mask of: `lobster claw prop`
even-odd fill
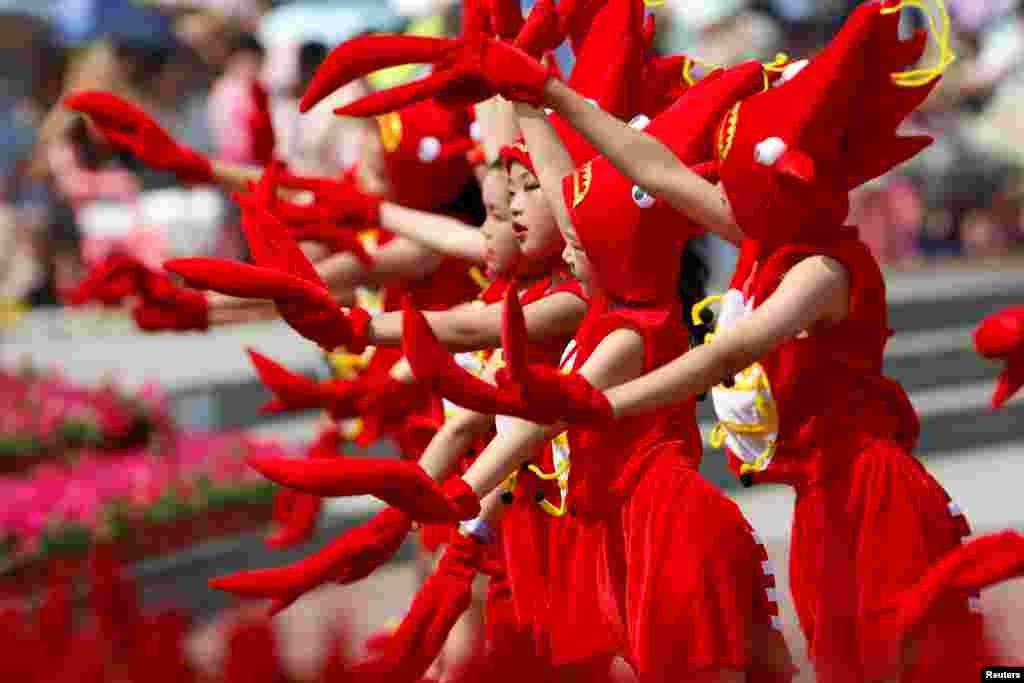
[[[497,373],[498,385],[508,387],[508,391],[518,393],[526,404],[531,406],[530,414],[539,413],[543,418],[541,423],[552,423],[565,420],[575,423],[592,424],[605,424],[614,420],[613,408],[603,393],[595,388],[579,373],[565,373],[555,368],[539,364],[529,363],[527,345],[528,339],[524,313],[518,296],[510,289],[506,294],[503,304],[502,342],[505,364]],[[527,419],[534,419],[523,415],[518,415]]]
[[[464,5],[462,35],[453,39],[406,36],[378,35],[363,36],[343,43],[331,53],[317,72],[300,103],[300,110],[305,113],[340,87],[380,69],[407,64],[432,64],[430,75],[407,84],[372,94],[337,110],[337,114],[347,116],[366,116],[384,114],[432,97],[446,106],[465,107],[487,99],[498,93],[536,105],[542,103],[544,83],[554,74],[533,58],[561,42],[558,32],[559,21],[552,0],[540,0],[510,45],[495,39],[490,33],[492,21],[482,0],[467,0]],[[510,12],[502,11],[497,22],[505,33],[515,24]]]
[[[328,582],[347,584],[363,579],[392,558],[412,529],[412,519],[395,508],[386,508],[364,525],[343,534],[316,553],[288,566],[268,569],[246,571],[209,580],[210,587],[245,597],[272,599],[271,614],[275,614],[291,605],[304,594]]]
[[[998,383],[993,395],[991,405],[993,410],[998,409],[1016,393],[1024,384],[1024,306],[1013,306],[1005,309],[984,319],[975,331],[974,338],[976,351],[986,358],[1004,360],[1006,364],[998,379]]]
[[[480,513],[480,502],[475,492],[459,477],[450,478],[443,486],[434,481],[417,463],[405,460],[346,456],[328,459],[302,460],[283,457],[249,457],[248,464],[267,478],[284,486],[322,497],[371,495],[405,512],[415,520],[426,522],[444,522],[471,519]]]
[[[355,309],[349,314],[335,303],[322,279],[288,233],[287,228],[261,205],[259,196],[264,183],[270,183],[275,170],[272,164],[257,187],[257,197],[235,195],[242,208],[242,225],[256,266],[222,259],[197,257],[176,259],[165,262],[165,268],[181,276],[194,288],[212,290],[237,297],[273,300],[287,323],[300,334],[329,351],[343,346],[358,354],[365,349],[369,315],[360,309]]]

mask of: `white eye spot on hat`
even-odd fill
[[[417,157],[421,161],[427,163],[434,161],[440,156],[442,147],[439,139],[435,137],[431,136],[422,139],[419,144]]]
[[[469,131],[470,138],[475,142],[480,142],[482,138],[482,131],[480,123],[478,121],[474,121],[471,125]]]
[[[638,114],[627,124],[632,128],[639,130],[643,130],[650,124],[651,120],[650,118],[643,114]]]
[[[634,202],[637,206],[643,209],[649,208],[655,204],[656,198],[645,191],[638,186],[634,185],[631,191],[631,195]]]
[[[799,60],[788,65],[784,68],[780,77],[774,84],[773,87],[777,87],[792,79],[805,68],[809,65],[809,60]]]
[[[585,101],[592,106],[600,109],[600,107],[598,103],[595,99],[591,98],[585,98]]]
[[[776,137],[772,137],[764,140],[757,144],[754,152],[755,160],[760,164],[766,166],[772,166],[780,159],[787,149],[786,143],[780,138]]]

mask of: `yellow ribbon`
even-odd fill
[[[885,15],[899,12],[906,6],[918,8],[928,19],[929,33],[936,37],[939,54],[938,62],[934,66],[914,69],[892,74],[893,83],[901,87],[920,87],[928,84],[943,74],[957,58],[951,47],[950,19],[943,0],[935,0],[936,12],[931,11],[930,5],[924,0],[902,0],[902,2],[892,6],[882,8],[880,12]]]

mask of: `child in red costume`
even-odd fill
[[[553,412],[594,424],[675,404],[712,387],[730,463],[746,484],[768,481],[791,484],[797,491],[791,558],[792,592],[818,675],[824,681],[970,680],[990,656],[969,600],[974,590],[1020,572],[1024,562],[1024,536],[1009,532],[961,545],[968,526],[958,508],[911,454],[919,424],[902,388],[881,374],[883,346],[888,335],[883,277],[853,228],[843,228],[849,191],[917,153],[929,140],[897,137],[896,126],[927,94],[951,57],[943,44],[940,67],[893,74],[920,58],[927,36],[900,43],[896,31],[901,3],[861,4],[832,45],[811,62],[786,66],[777,89],[765,74],[765,92],[748,96],[723,114],[709,161],[695,174],[667,135],[642,135],[587,107],[577,95],[549,78],[538,98],[570,121],[636,183],[689,216],[742,244],[740,264],[723,304],[722,323],[714,339],[646,377],[597,394],[583,382],[555,382],[541,373],[520,370],[520,395],[533,402],[532,418],[553,421]],[[676,121],[685,126],[692,112],[678,108]],[[711,185],[701,175],[721,178],[721,186]]]
[[[557,553],[571,571],[548,577],[551,592],[601,610],[600,624],[569,614],[573,630],[566,637],[610,633],[643,680],[689,680],[696,675],[711,680],[736,680],[746,672],[763,680],[786,680],[792,674],[779,633],[773,632],[764,554],[738,509],[699,477],[700,440],[691,403],[638,421],[593,430],[569,430],[568,445],[577,466],[570,473],[568,498],[577,526],[575,542]],[[696,229],[621,176],[600,158],[569,179],[564,204],[555,209],[570,246],[566,252],[577,276],[586,280],[588,256],[599,292],[565,360],[576,370],[603,385],[619,383],[657,367],[685,350],[687,336],[676,291],[682,247]],[[536,442],[557,435],[513,419],[460,480],[449,480],[444,489],[455,515],[476,514],[468,499],[491,491],[507,475],[507,466],[528,460]],[[527,110],[520,117],[534,159],[551,158],[550,166],[537,167],[547,194],[562,198],[562,175],[574,166],[543,117]],[[736,83],[723,78],[707,103],[698,98],[690,113],[688,157],[702,153],[719,118],[751,82],[749,78]],[[407,321],[406,331],[418,329],[406,351],[416,373],[429,380],[450,378],[451,365],[438,356],[427,326]],[[286,483],[339,493],[345,488],[346,472],[301,475],[261,461],[255,466]],[[489,413],[506,413],[504,401],[517,409],[515,396],[490,393],[471,381],[450,392],[450,398],[467,407],[489,406]],[[425,489],[395,502],[430,513],[415,499],[427,496]],[[506,361],[523,357],[523,348],[505,343]],[[521,319],[516,298],[505,301]],[[683,540],[669,535],[686,530]],[[677,229],[662,229],[670,220]],[[525,336],[523,319],[517,334]],[[639,230],[656,223],[660,229]]]

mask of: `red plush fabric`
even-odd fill
[[[764,625],[771,622],[759,547],[737,507],[701,477],[683,454],[694,446],[681,443],[662,447],[646,468],[616,515],[586,523],[595,527],[582,533],[573,561],[576,567],[588,559],[598,562],[599,601],[607,623],[622,651],[643,681],[689,680],[696,673],[727,670],[756,672],[772,655],[770,648],[779,646],[764,639]],[[776,680],[789,680],[795,671],[784,648]]]
[[[286,608],[305,593],[326,582],[351,583],[366,577],[394,555],[412,528],[412,520],[402,512],[393,508],[387,508],[361,527],[348,532],[326,546],[317,553],[286,567],[242,572],[214,579],[209,582],[211,587],[244,596],[275,599],[275,612]]]
[[[1017,392],[1024,384],[1024,306],[1012,306],[988,317],[979,325],[975,332],[975,347],[978,353],[988,358],[1005,360],[1006,364],[999,377],[998,383],[993,395],[991,405],[994,410],[999,408]]]
[[[970,532],[965,519],[938,482],[905,449],[890,441],[878,440],[853,459],[846,472],[814,487],[797,489],[790,560],[790,581],[794,602],[821,681],[896,679],[905,634],[917,645],[916,664],[933,672],[963,670],[965,658],[972,666],[986,649],[979,616],[971,613],[967,598],[985,585],[1019,573],[1022,561],[1020,539],[981,545],[973,550],[961,546],[962,537]],[[958,584],[958,576],[973,569],[979,584]],[[970,551],[975,566],[957,564]]]
[[[831,43],[789,81],[749,97],[724,118],[718,141],[721,179],[737,222],[747,236],[776,246],[813,239],[842,225],[849,211],[848,192],[910,158],[931,142],[927,137],[900,138],[895,131],[902,121],[932,91],[938,80],[917,87],[899,87],[891,75],[915,64],[926,46],[926,33],[901,43],[897,31],[902,12],[882,12],[887,3],[876,2],[860,4]],[[757,146],[770,137],[780,140],[787,146],[777,160],[757,162]]]
[[[479,501],[475,493],[459,478],[450,479],[443,487],[434,482],[417,464],[409,461],[348,456],[307,461],[276,457],[249,457],[247,463],[268,478],[283,485],[320,496],[372,495],[409,513],[414,519],[422,521],[455,521],[474,518],[480,511]]]
[[[283,171],[278,178],[278,183],[284,187],[311,191],[314,195],[314,202],[308,205],[298,205],[276,196],[269,209],[286,224],[297,226],[326,223],[356,228],[377,227],[379,223],[380,198],[361,191],[353,178],[346,176],[340,181],[323,178],[300,177]]]
[[[66,302],[70,305],[76,306],[96,302],[111,306],[120,304],[126,297],[138,294],[142,288],[142,275],[149,270],[143,263],[134,257],[119,253],[113,253],[89,273],[75,288],[64,295]]]
[[[290,509],[285,519],[278,522],[279,526],[265,541],[270,548],[282,549],[310,541],[315,532],[323,504],[322,498],[308,494],[295,494],[290,500]],[[333,427],[322,430],[318,438],[307,450],[306,458],[338,458],[341,436],[337,429]]]
[[[844,266],[850,279],[850,308],[845,320],[806,337],[785,342],[760,359],[779,410],[779,433],[776,452],[766,471],[753,473],[753,481],[809,486],[844,469],[858,450],[877,436],[887,436],[911,450],[918,439],[919,420],[902,387],[882,374],[884,347],[889,334],[884,278],[866,245],[851,230],[834,232],[838,239],[826,244],[800,244],[770,251],[752,240],[744,243],[739,264],[730,288],[748,291],[756,307],[773,293],[786,272],[802,259],[818,254],[833,258]],[[740,461],[730,455],[729,466],[738,471]]]
[[[214,175],[212,167],[208,159],[195,151],[179,144],[145,112],[134,105],[107,92],[90,91],[73,94],[65,100],[65,106],[80,113],[88,115],[112,146],[130,153],[150,168],[172,172],[183,182],[189,184],[214,183]]]
[[[472,599],[472,584],[478,570],[483,546],[470,538],[459,535],[447,549],[436,570],[423,585],[415,597],[408,613],[379,656],[354,668],[357,673],[388,674],[388,680],[401,681],[418,681],[439,654],[454,624],[468,608]]]
[[[284,683],[285,677],[277,651],[277,642],[270,621],[264,618],[244,617],[232,626],[228,638],[223,670],[223,680],[227,683]]]
[[[289,226],[289,235],[298,242],[314,242],[328,247],[332,254],[341,253],[350,253],[356,257],[362,265],[368,268],[373,266],[374,260],[356,234],[349,230],[350,226],[340,227],[335,225],[320,223],[298,226]]]

